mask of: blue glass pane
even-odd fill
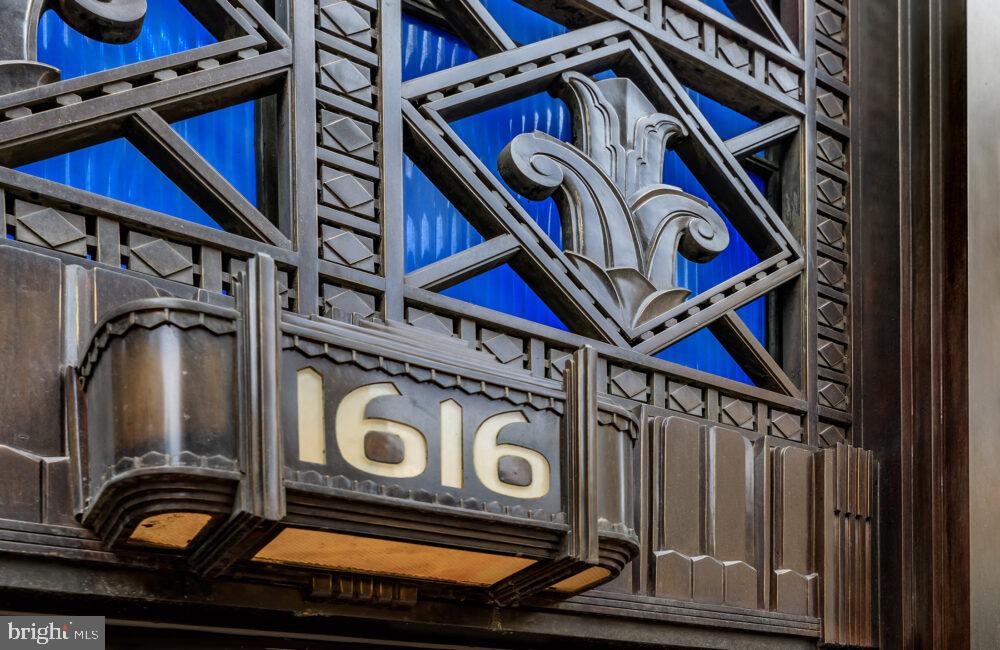
[[[688,95],[722,140],[726,140],[749,131],[760,126],[760,123],[746,116],[741,113],[691,89],[686,89]]]
[[[761,297],[736,310],[736,312],[761,343],[766,346],[768,342],[766,336],[766,324],[767,316],[766,297]]]
[[[710,7],[729,17],[733,18],[734,16],[724,0],[701,0],[702,4],[708,5]]]
[[[404,213],[405,271],[409,272],[480,243],[483,238],[454,206],[408,157],[404,157]]]
[[[176,0],[156,0],[147,4],[147,14],[141,34],[134,42],[121,45],[106,44],[86,37],[68,26],[55,11],[47,11],[40,21],[38,37],[38,61],[60,68],[63,80],[179,52],[214,43],[216,39]]]
[[[23,166],[18,170],[80,189],[137,205],[201,224],[220,228],[210,217],[178,188],[157,168],[126,140],[118,139]]]
[[[451,34],[404,13],[402,22],[403,40],[402,54],[403,58],[403,79],[407,80],[434,72],[453,67],[476,59],[475,54],[461,41]]]
[[[511,193],[541,228],[557,245],[561,245],[561,223],[554,199],[533,202],[510,189],[500,176],[497,166],[499,155],[506,145],[518,135],[535,131],[541,131],[563,141],[571,140],[571,117],[565,103],[545,93],[540,93],[451,123],[455,132],[493,174]]]
[[[254,125],[256,107],[254,101],[241,104],[174,123],[173,128],[251,203],[257,204],[257,151]]]
[[[218,224],[179,189],[126,140],[119,139],[20,167],[21,171],[218,229]],[[148,12],[141,35],[130,44],[110,45],[87,38],[71,28],[53,11],[46,12],[41,21],[38,39],[38,60],[61,68],[63,78],[70,78],[210,44],[216,40],[177,0],[157,0],[148,4]],[[249,102],[179,122],[173,125],[180,135],[252,202],[257,202],[257,164],[254,104]]]
[[[692,368],[752,385],[754,384],[746,374],[736,363],[714,335],[707,329],[702,329],[675,344],[658,354],[658,358]]]
[[[524,282],[507,264],[442,291],[444,295],[498,311],[515,315],[545,325],[564,330],[568,329],[551,310]]]
[[[664,182],[679,187],[688,193],[703,199],[709,203],[715,211],[721,215],[729,230],[730,240],[729,246],[711,261],[704,263],[693,262],[680,255],[677,267],[676,278],[677,285],[691,290],[692,297],[750,268],[758,263],[759,259],[721,211],[695,176],[675,152],[669,152],[665,159],[664,172]],[[759,188],[763,190],[763,179],[755,175],[750,175]]]
[[[659,353],[658,358],[680,364],[692,368],[752,385],[753,382],[708,329],[702,329]],[[762,297],[735,311],[760,340],[766,329],[766,298]]]
[[[483,238],[408,157],[404,157],[404,214],[405,270],[409,272],[482,242]],[[442,292],[445,295],[484,307],[511,314],[553,327],[566,330],[565,326],[546,305],[509,266],[504,265],[486,273],[476,276]]]
[[[519,4],[513,0],[482,0],[484,5],[500,25],[515,42],[521,44],[527,44],[543,40],[566,32],[567,28]]]
[[[408,272],[480,243],[482,237],[428,179],[410,159],[404,159],[404,223],[405,265]],[[568,110],[562,102],[543,93],[457,121],[451,125],[459,136],[499,179],[496,164],[500,152],[506,144],[518,134],[536,130],[544,131],[558,138],[567,139],[570,133]],[[442,293],[469,302],[562,329],[564,325],[511,268],[504,266],[468,280]],[[561,222],[553,199],[537,202],[526,199],[515,193],[516,198],[547,235],[558,245],[561,241]]]

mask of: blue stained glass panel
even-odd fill
[[[215,228],[219,225],[178,188],[135,148],[123,138],[21,166],[20,171]],[[130,44],[110,45],[88,38],[70,27],[53,11],[46,12],[40,22],[38,38],[38,60],[61,69],[63,79],[97,72],[214,43],[216,39],[176,0],[158,0],[148,3],[148,11],[141,35]],[[249,102],[178,122],[173,125],[180,135],[253,203],[257,197],[257,164],[254,102]]]
[[[402,77],[404,81],[466,63],[476,59],[476,55],[461,41],[451,34],[403,13],[402,26],[403,39],[402,48]]]
[[[118,139],[23,166],[18,170],[40,177],[190,221],[215,228],[221,228],[218,224],[174,184],[132,145],[124,139]]]
[[[250,101],[173,123],[172,128],[224,177],[252,204],[257,204],[258,181],[257,176],[257,148],[255,124],[256,104]]]
[[[511,267],[506,264],[442,291],[443,295],[502,312],[515,315],[548,326],[564,330],[568,329],[551,310],[524,282]]]
[[[504,30],[517,44],[529,44],[559,35],[567,32],[567,28],[519,4],[514,0],[482,0],[483,4]]]
[[[453,122],[451,126],[462,140],[516,199],[541,228],[557,245],[561,245],[562,237],[560,217],[554,200],[532,201],[511,190],[500,176],[497,163],[500,154],[509,142],[520,134],[539,131],[567,142],[571,137],[571,118],[568,108],[562,101],[543,93],[535,95]]]
[[[404,160],[404,222],[405,266],[408,271],[416,269],[482,242],[481,236],[410,159]],[[561,139],[569,139],[570,127],[568,110],[562,102],[543,94],[530,97],[451,123],[456,133],[498,178],[497,157],[504,146],[518,134],[536,130],[543,131]],[[443,291],[445,295],[561,329],[567,328],[550,309],[509,266],[505,265]],[[561,222],[553,199],[537,202],[515,195],[528,213],[557,245],[561,242]]]
[[[98,43],[76,33],[51,12],[45,15],[39,33],[39,59],[61,68],[67,78],[211,43],[213,37],[175,0],[153,1],[143,34],[133,44],[114,46]],[[162,174],[124,141],[114,141],[24,167],[31,173],[203,223],[215,223],[166,180]],[[481,238],[409,160],[406,170],[407,270],[422,266],[480,242]],[[175,128],[252,201],[256,193],[256,165],[254,152],[253,105],[245,104],[175,124]],[[497,153],[518,133],[539,129],[565,140],[570,138],[569,114],[562,103],[543,93],[454,123],[455,131],[495,173]],[[448,290],[455,297],[557,327],[564,326],[509,267],[503,266]],[[456,37],[407,16],[403,42],[404,74],[409,78],[473,60],[476,56]],[[661,353],[662,358],[743,381],[748,381],[709,332],[700,332]],[[731,276],[757,261],[736,235],[732,246],[712,264],[697,265],[683,261],[678,281],[696,292]],[[516,42],[532,42],[564,32],[564,28],[508,0],[484,0]],[[692,95],[723,139],[755,127],[755,123],[710,100]],[[553,201],[534,202],[518,197],[528,212],[557,244],[562,236]],[[707,198],[694,177],[675,156],[666,166],[665,181]],[[739,311],[752,330],[763,339],[765,310],[763,298]]]
[[[734,18],[734,16],[724,0],[699,0],[704,4],[731,18]]]
[[[164,56],[211,44],[217,41],[183,6],[178,0],[155,0],[147,4],[147,13],[141,34],[131,43],[117,45],[104,43],[87,37],[68,26],[55,11],[46,11],[40,21],[38,35],[38,61],[61,69],[61,79],[68,79],[141,61]]]

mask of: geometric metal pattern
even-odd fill
[[[519,47],[477,0],[409,0],[404,4],[464,37],[480,59],[403,83],[400,68],[400,3],[393,0],[305,0],[287,3],[228,0],[183,3],[218,40],[211,45],[60,82],[57,71],[31,61],[28,3],[0,0],[0,9],[18,3],[26,21],[0,27],[0,267],[9,279],[0,289],[0,331],[27,333],[11,349],[13,367],[33,366],[29,377],[0,379],[0,462],[15,493],[0,513],[2,534],[47,555],[75,553],[92,563],[154,562],[128,548],[110,553],[72,517],[87,508],[71,490],[71,429],[57,403],[77,399],[76,385],[61,374],[93,367],[100,349],[127,327],[155,337],[175,329],[230,343],[249,296],[245,281],[273,259],[274,347],[347,372],[374,373],[552,415],[555,395],[571,394],[595,409],[565,407],[566,427],[546,433],[596,486],[599,466],[614,465],[640,508],[611,520],[583,507],[558,513],[364,481],[296,469],[287,479],[369,500],[406,499],[410,510],[454,506],[490,522],[509,517],[554,530],[594,531],[594,537],[639,541],[639,556],[613,583],[545,612],[571,609],[681,619],[685,624],[745,626],[756,633],[803,636],[870,645],[872,636],[817,619],[840,599],[873,597],[864,575],[836,582],[827,563],[866,557],[869,547],[832,536],[833,525],[873,532],[870,502],[831,507],[838,494],[816,479],[851,480],[872,490],[875,467],[840,462],[852,439],[852,174],[849,13],[840,0],[805,0],[814,23],[787,34],[768,2],[747,0],[731,19],[693,0],[525,0],[521,3],[567,26],[567,33]],[[457,135],[451,122],[546,90],[575,93],[573,146],[523,138],[519,145],[559,147],[577,156],[555,174],[529,155],[518,160],[522,181],[504,176],[518,194],[564,193],[562,219],[582,235],[611,204],[632,240],[586,262],[587,250],[564,236],[565,251],[539,230],[513,193]],[[662,226],[673,210],[645,215],[642,192],[661,192],[658,157],[669,148],[691,169],[761,262],[700,294],[657,302],[657,292],[677,290],[669,273],[656,277],[640,259],[659,250],[636,224]],[[16,172],[11,167],[125,137],[224,228],[212,229]],[[276,116],[263,143],[275,208],[265,216],[173,131],[170,123],[252,99]],[[484,244],[407,275],[403,266],[402,162],[404,150],[484,237]],[[569,328],[564,332],[449,298],[442,289],[508,263]],[[289,580],[317,598],[414,605],[417,589],[394,580],[289,571]],[[750,386],[667,363],[651,356],[707,327],[758,385]],[[186,450],[124,459],[108,472],[163,470],[176,463],[240,482],[231,457],[201,458]],[[760,128],[724,142],[689,98],[689,87],[760,121]],[[172,307],[108,324],[92,360],[76,358],[97,322],[127,301],[166,300],[205,308],[196,317]],[[766,345],[752,336],[736,310],[766,296],[773,309]],[[539,472],[518,456],[497,460],[500,482],[524,488]],[[649,124],[652,116],[671,128],[648,159],[626,131]],[[394,438],[378,431],[364,452],[391,465],[404,457]],[[103,40],[125,39],[135,28],[134,17],[115,31],[105,17],[78,27]],[[707,234],[686,221],[687,231],[661,250],[709,257],[686,239]],[[512,602],[538,576],[531,574],[493,594],[497,602]],[[435,355],[463,355],[465,366],[448,374],[427,361]],[[249,503],[284,491],[280,481],[240,493]],[[233,559],[197,556],[191,564],[206,576]],[[564,557],[594,566],[587,538]],[[723,236],[719,216],[683,203]],[[233,513],[228,532],[239,531],[256,506]],[[396,356],[358,350],[372,341],[393,347]],[[766,193],[749,181],[747,167],[766,177]],[[142,3],[106,2],[108,15]],[[600,181],[568,179],[596,167]],[[504,381],[469,380],[482,368]],[[440,601],[455,594],[423,584]],[[223,355],[228,346],[206,345],[207,353]],[[524,180],[545,175],[545,188]],[[631,546],[614,560],[627,565]],[[198,534],[185,542],[207,548]],[[603,200],[579,201],[590,190]],[[468,535],[492,536],[486,526]]]
[[[671,385],[669,390],[670,402],[683,412],[690,414],[700,414],[703,406],[703,398],[701,392],[694,387],[684,384]]]
[[[51,208],[42,208],[17,216],[17,223],[25,228],[24,232],[19,233],[21,241],[50,247],[56,250],[77,255],[86,255],[86,234],[84,230],[84,220],[77,215],[63,213]]]
[[[755,414],[749,403],[735,398],[723,397],[721,407],[725,422],[743,428],[753,428],[753,419]]]

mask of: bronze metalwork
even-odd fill
[[[554,636],[562,621],[613,614],[606,631],[584,627],[596,643],[621,641],[623,626],[635,625],[630,642],[875,645],[878,461],[854,438],[849,11],[839,0],[733,2],[736,21],[691,0],[525,0],[521,3],[570,27],[568,33],[531,45],[516,45],[477,0],[182,0],[219,43],[67,81],[33,61],[32,35],[45,2],[0,1],[5,61],[0,62],[0,201],[0,339],[6,354],[0,376],[0,463],[10,495],[0,505],[3,588],[17,587],[20,563],[52,556],[73,566],[72,594],[92,571],[109,571],[138,598],[174,602],[143,582],[157,571],[173,571],[225,612],[252,595],[265,613],[318,611],[352,620],[380,605],[374,619],[402,626],[434,619],[441,603],[475,620],[485,611],[515,623],[526,610],[540,613],[536,634]],[[219,231],[26,175],[14,166],[124,136],[226,229]],[[526,197],[557,196],[565,228],[563,250],[545,236],[449,126],[449,121],[544,90],[565,98],[575,115],[572,145],[529,133],[512,141],[499,160],[503,179]],[[258,100],[270,208],[252,205],[174,131],[170,122],[248,100]],[[402,263],[402,160],[404,149],[482,234],[485,243],[409,274]],[[661,182],[667,148],[696,170],[713,198],[762,261],[698,297],[674,284],[676,255],[704,261],[726,248],[730,232],[708,204]],[[440,290],[509,263],[571,329],[564,332],[448,298]],[[482,59],[402,83],[399,46],[402,11],[456,28]],[[710,329],[757,385],[751,386],[670,364],[652,355],[704,327]],[[53,3],[68,22],[109,43],[127,40],[141,27],[145,1]],[[747,113],[763,126],[725,142],[686,95],[685,85]],[[390,555],[418,547],[428,570],[406,573],[391,561],[330,559],[367,539]],[[772,313],[766,347],[751,334],[735,310],[765,295]],[[435,574],[442,558],[467,557],[476,579]],[[749,182],[746,167],[768,178],[766,195]]]

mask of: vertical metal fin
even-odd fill
[[[821,505],[821,560],[823,564],[824,585],[822,597],[823,639],[826,644],[873,648],[877,643],[874,613],[874,546],[877,535],[875,512],[877,477],[877,463],[872,452],[839,443],[836,447],[817,452],[817,475]]]
[[[240,463],[244,473],[232,516],[228,521],[194,549],[191,562],[196,571],[209,577],[218,575],[236,560],[263,542],[274,527],[285,515],[285,497],[282,476],[283,464],[279,416],[280,310],[275,261],[267,254],[260,254],[250,261],[247,273],[240,276],[237,282],[237,296],[242,314],[241,336],[245,361],[241,371],[243,410],[241,421]]]
[[[571,524],[574,532],[569,543],[573,546],[568,554],[583,562],[597,564],[599,557],[597,498],[596,491],[597,459],[594,453],[598,428],[597,415],[597,353],[591,346],[585,346],[574,353],[572,361],[568,368],[567,379],[569,402],[567,406],[568,430],[573,432],[571,464],[576,475],[575,489],[572,495]]]

